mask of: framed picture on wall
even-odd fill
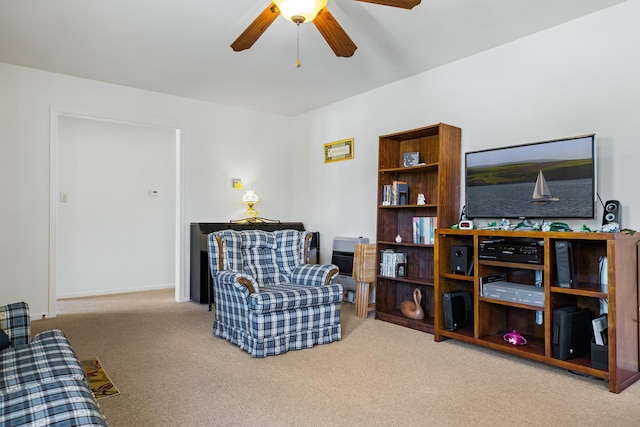
[[[324,159],[325,163],[338,161],[342,160],[346,160],[353,159],[353,138],[351,138],[324,144]]]

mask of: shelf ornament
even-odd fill
[[[424,319],[425,315],[424,311],[421,306],[422,295],[421,291],[417,288],[415,288],[413,294],[413,301],[409,300],[401,302],[401,311],[403,315],[409,318],[413,319],[420,320]]]
[[[516,331],[518,330],[512,330],[514,331],[508,333],[503,336],[504,341],[515,346],[519,346],[528,344],[526,338],[521,335]]]

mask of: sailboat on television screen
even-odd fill
[[[556,202],[560,201],[559,197],[553,196],[548,185],[546,180],[541,169],[539,171],[532,196],[533,202]]]

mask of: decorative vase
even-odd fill
[[[401,302],[401,311],[403,315],[409,318],[419,320],[424,319],[425,313],[421,306],[422,292],[417,288],[415,288],[413,294],[413,301],[409,300]]]
[[[398,234],[395,238],[395,240],[397,243],[401,243],[402,241],[402,237]]]

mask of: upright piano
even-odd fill
[[[190,239],[191,243],[190,256],[190,299],[201,304],[207,303],[210,311],[213,301],[213,280],[208,265],[207,240],[210,233],[224,229],[241,230],[252,230],[257,229],[267,231],[271,231],[284,229],[305,230],[303,222],[283,222],[271,220],[256,220],[235,221],[220,223],[190,223]],[[309,263],[319,263],[319,232],[313,232],[311,242],[311,249],[309,255]]]

